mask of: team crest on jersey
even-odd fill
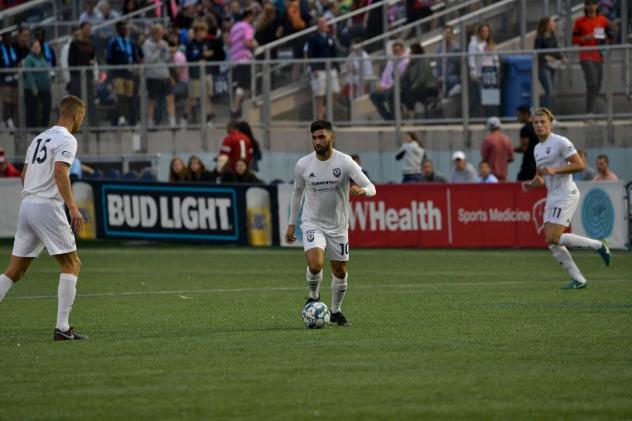
[[[340,177],[341,173],[341,170],[338,168],[334,168],[333,170],[333,174],[336,178]]]

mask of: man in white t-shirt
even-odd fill
[[[59,119],[56,125],[36,136],[27,150],[22,176],[23,189],[13,250],[8,268],[0,277],[0,301],[2,301],[9,289],[24,276],[34,258],[38,257],[44,247],[60,264],[60,273],[58,293],[58,310],[54,340],[70,340],[87,339],[75,332],[69,324],[69,316],[76,293],[76,285],[80,269],[80,261],[76,251],[76,244],[73,232],[80,232],[85,221],[74,200],[69,175],[69,169],[76,155],[77,142],[73,134],[79,130],[85,114],[85,103],[79,98],[70,95],[63,98],[59,104]],[[67,220],[64,204],[68,207],[71,223]]]
[[[532,119],[535,131],[539,139],[539,143],[535,146],[534,153],[537,168],[535,176],[532,180],[523,182],[523,187],[525,191],[545,185],[548,190],[544,216],[544,230],[547,243],[554,257],[563,268],[568,272],[572,279],[569,283],[564,285],[561,289],[579,289],[587,286],[587,281],[573,260],[566,246],[592,248],[598,252],[608,267],[610,263],[611,256],[606,239],[601,241],[564,232],[571,222],[574,213],[579,203],[580,193],[572,178],[572,174],[584,170],[585,164],[572,143],[566,138],[552,133],[552,128],[554,116],[547,108],[541,108],[535,111]]]
[[[348,155],[333,149],[334,135],[331,122],[319,120],[312,123],[310,128],[314,152],[300,159],[295,166],[294,190],[291,200],[290,219],[285,238],[291,245],[295,240],[295,223],[302,200],[304,198],[301,229],[303,236],[305,254],[308,265],[306,276],[309,292],[307,303],[320,300],[319,290],[323,275],[322,270],[325,260],[325,250],[330,261],[332,274],[331,292],[332,290],[331,322],[341,326],[350,325],[341,311],[341,306],[347,287],[347,278],[346,263],[349,259],[348,229],[349,225],[349,194],[356,196],[373,196],[377,193],[375,187],[362,171],[361,167]]]

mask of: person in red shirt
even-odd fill
[[[14,167],[8,160],[6,156],[5,156],[3,152],[0,156],[0,177],[21,177],[21,172]]]
[[[577,19],[574,25],[573,34],[573,43],[583,47],[604,45],[611,37],[609,20],[607,18],[599,14],[598,5],[598,0],[586,0],[585,5],[585,16]],[[590,114],[594,112],[594,106],[595,100],[599,93],[603,76],[603,59],[602,52],[597,48],[579,52],[580,63],[583,71],[586,84],[586,112]]]
[[[514,160],[514,151],[510,139],[504,134],[500,132],[501,123],[497,117],[490,117],[487,121],[487,127],[490,132],[483,142],[481,148],[481,161],[488,163],[491,168],[491,171],[500,182],[506,181],[508,173],[508,164]]]
[[[226,129],[228,134],[224,139],[221,147],[219,155],[223,155],[229,157],[231,167],[234,173],[235,172],[237,163],[241,158],[249,162],[252,160],[253,154],[253,149],[252,140],[245,134],[239,131],[237,127],[238,122],[230,121],[227,125]]]

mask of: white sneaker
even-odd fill
[[[184,129],[188,126],[188,122],[187,119],[183,118],[181,118],[180,121],[180,126]]]
[[[12,118],[8,118],[6,122],[6,125],[9,130],[14,130],[15,128],[14,122],[13,122]]]
[[[118,122],[118,126],[126,126],[127,124],[126,118],[123,116],[119,116]]]
[[[169,126],[172,128],[174,128],[176,125],[176,121],[175,117],[170,117],[168,118],[169,122]]]

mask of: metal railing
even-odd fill
[[[550,106],[559,120],[576,119],[595,119],[603,122],[608,129],[607,142],[613,142],[615,119],[629,119],[632,115],[632,97],[630,93],[631,68],[629,58],[632,53],[632,44],[600,47],[604,52],[603,93],[599,95],[596,113],[586,114],[582,105],[586,98],[582,72],[577,60],[580,52],[594,49],[594,47],[570,47],[553,50],[537,50],[494,52],[500,63],[506,63],[509,57],[519,56],[530,60],[531,64],[526,73],[515,75],[505,72],[503,65],[496,69],[497,84],[490,88],[498,91],[500,103],[492,104],[476,96],[482,88],[469,78],[468,59],[474,56],[490,57],[490,53],[480,54],[457,53],[431,54],[410,57],[411,64],[422,58],[434,62],[444,59],[458,61],[461,93],[451,96],[441,91],[426,98],[414,98],[412,109],[404,108],[402,93],[408,94],[407,88],[402,86],[400,72],[395,72],[393,95],[393,119],[384,120],[376,110],[371,99],[373,78],[360,79],[355,96],[336,95],[335,79],[332,70],[337,65],[341,66],[340,82],[345,76],[346,57],[324,61],[304,59],[294,61],[304,65],[319,62],[325,65],[325,91],[326,117],[339,126],[391,127],[399,134],[403,126],[425,124],[458,124],[463,126],[463,137],[467,145],[470,124],[481,124],[489,115],[497,115],[512,120],[516,105],[528,103],[535,107],[539,105],[541,91],[537,63],[539,54],[559,52],[566,56],[569,63],[556,71],[557,91]],[[232,71],[236,66],[230,62],[188,64],[189,69],[195,68],[199,73],[199,91],[194,92],[200,99],[189,97],[187,92],[176,98],[177,110],[181,111],[188,102],[190,111],[186,125],[180,120],[177,126],[157,123],[153,125],[148,114],[148,95],[147,70],[168,65],[99,66],[97,70],[100,76],[96,83],[93,76],[94,67],[72,68],[6,69],[0,70],[0,78],[8,73],[17,75],[15,89],[18,94],[16,133],[25,135],[44,128],[27,126],[27,110],[30,117],[36,111],[27,105],[25,78],[29,72],[56,73],[50,89],[53,103],[66,93],[61,73],[70,70],[81,95],[89,104],[88,116],[82,130],[83,135],[102,132],[133,131],[136,144],[135,151],[148,151],[148,134],[155,130],[196,130],[200,135],[200,149],[206,149],[209,125],[205,121],[208,113],[205,97],[210,96],[216,115],[211,124],[222,126],[230,119],[229,112],[233,99],[233,80]],[[252,102],[244,107],[244,118],[254,126],[263,130],[263,147],[269,147],[271,143],[271,132],[275,127],[290,126],[303,126],[317,116],[313,103],[324,99],[311,93],[304,103],[295,105],[289,113],[279,113],[272,95],[264,95],[260,103]],[[108,118],[107,113],[116,113],[117,105],[111,77],[102,82],[103,76],[117,69],[129,70],[134,84],[133,105],[138,121],[120,128],[111,114]],[[215,92],[210,94],[206,76],[210,69],[214,69]],[[271,93],[271,75],[269,71],[263,81],[263,91]],[[391,56],[369,57],[375,64],[397,59]],[[96,90],[105,91],[110,102],[96,101]],[[283,60],[257,61],[266,70]],[[511,103],[512,95],[523,96],[519,103]],[[220,79],[224,81],[224,89],[219,91]],[[191,90],[188,82],[185,91]]]
[[[51,11],[50,16],[43,18],[44,21],[48,22],[56,20],[58,16],[57,2],[48,0],[34,0],[15,6],[0,12],[0,35],[9,32],[15,31],[22,22],[15,23],[9,21],[13,18],[29,11],[36,10],[40,12]],[[36,26],[43,21],[37,22],[26,22],[32,26]],[[54,36],[57,36],[56,31]]]

